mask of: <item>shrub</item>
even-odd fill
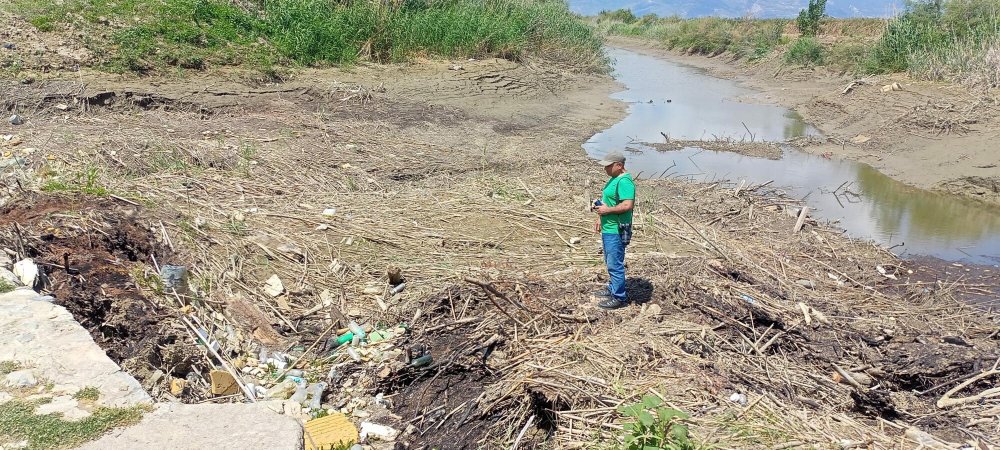
[[[804,65],[821,65],[824,60],[824,51],[822,46],[815,38],[807,37],[801,37],[789,48],[785,56],[786,62]]]
[[[683,422],[689,416],[683,412],[663,406],[661,401],[658,397],[647,395],[638,403],[621,407],[619,411],[628,421],[623,424],[623,449],[630,450],[660,449],[671,450],[692,450],[698,447],[690,440],[688,428]]]

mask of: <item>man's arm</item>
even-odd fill
[[[596,210],[597,214],[601,215],[601,216],[613,214],[621,214],[630,211],[634,208],[634,200],[630,199],[626,199],[628,200],[623,200],[617,205],[613,207],[609,207],[605,205],[600,206]]]

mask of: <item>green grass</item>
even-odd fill
[[[789,48],[785,55],[785,61],[789,63],[809,66],[810,65],[819,65],[823,64],[824,58],[824,50],[821,44],[815,38],[809,37],[801,37]]]
[[[112,193],[100,183],[100,173],[97,168],[91,167],[82,172],[66,177],[59,177],[51,179],[42,185],[41,190],[45,192],[55,192],[78,193],[101,197],[107,197]]]
[[[12,400],[0,406],[0,442],[7,440],[15,441],[26,440],[28,444],[27,449],[34,450],[72,447],[97,438],[113,428],[135,423],[140,419],[143,413],[143,407],[123,408],[97,408],[91,416],[75,422],[66,421],[58,415],[37,415],[33,412],[39,403],[20,400]]]
[[[12,291],[17,287],[12,284],[6,280],[0,280],[0,294],[1,294],[7,293]]]
[[[0,361],[0,376],[5,376],[13,372],[21,369],[22,365],[15,361]]]
[[[382,62],[404,61],[422,55],[453,57],[500,57],[515,60],[535,56],[582,69],[606,70],[599,35],[570,12],[564,2],[552,0],[408,0],[403,2],[306,0],[269,0],[265,2],[232,2],[225,0],[65,0],[61,2],[16,1],[18,10],[41,31],[64,29],[85,32],[84,44],[100,57],[100,67],[113,72],[147,72],[174,67],[199,70],[211,67],[243,65],[267,71],[286,64],[313,66],[348,64],[364,59]]]
[[[100,396],[100,392],[98,388],[91,386],[87,386],[89,387],[85,387],[72,396],[79,400],[85,400],[94,401],[98,400]]]

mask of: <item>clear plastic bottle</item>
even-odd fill
[[[309,394],[311,397],[309,408],[313,410],[318,410],[321,406],[322,398],[325,390],[327,386],[325,382],[319,382],[317,383],[313,383],[309,388]]]
[[[351,321],[348,325],[348,327],[353,334],[363,339],[366,335],[364,329],[355,322]]]
[[[302,403],[306,400],[308,392],[306,387],[306,383],[303,379],[302,382],[298,383],[294,393],[290,398],[291,401],[298,403]]]

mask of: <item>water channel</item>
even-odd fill
[[[820,133],[793,111],[775,106],[739,102],[735,99],[752,92],[731,81],[712,77],[694,68],[621,49],[608,49],[614,61],[615,76],[627,89],[611,97],[630,104],[628,116],[621,122],[591,138],[584,146],[590,156],[599,157],[609,152],[628,148],[641,151],[627,154],[631,173],[660,174],[669,168],[665,176],[687,178],[698,181],[745,181],[755,184],[774,180],[771,186],[781,186],[789,196],[805,200],[819,218],[833,222],[853,237],[874,240],[889,247],[902,256],[930,256],[949,261],[994,265],[1000,263],[1000,209],[972,201],[915,188],[891,179],[870,166],[852,161],[832,160],[786,148],[782,159],[774,160],[692,148],[659,153],[641,142],[665,142],[661,131],[673,139],[708,140],[719,138],[743,139],[751,131],[756,139],[779,142],[796,137]],[[841,186],[849,186],[854,195],[833,195]]]

